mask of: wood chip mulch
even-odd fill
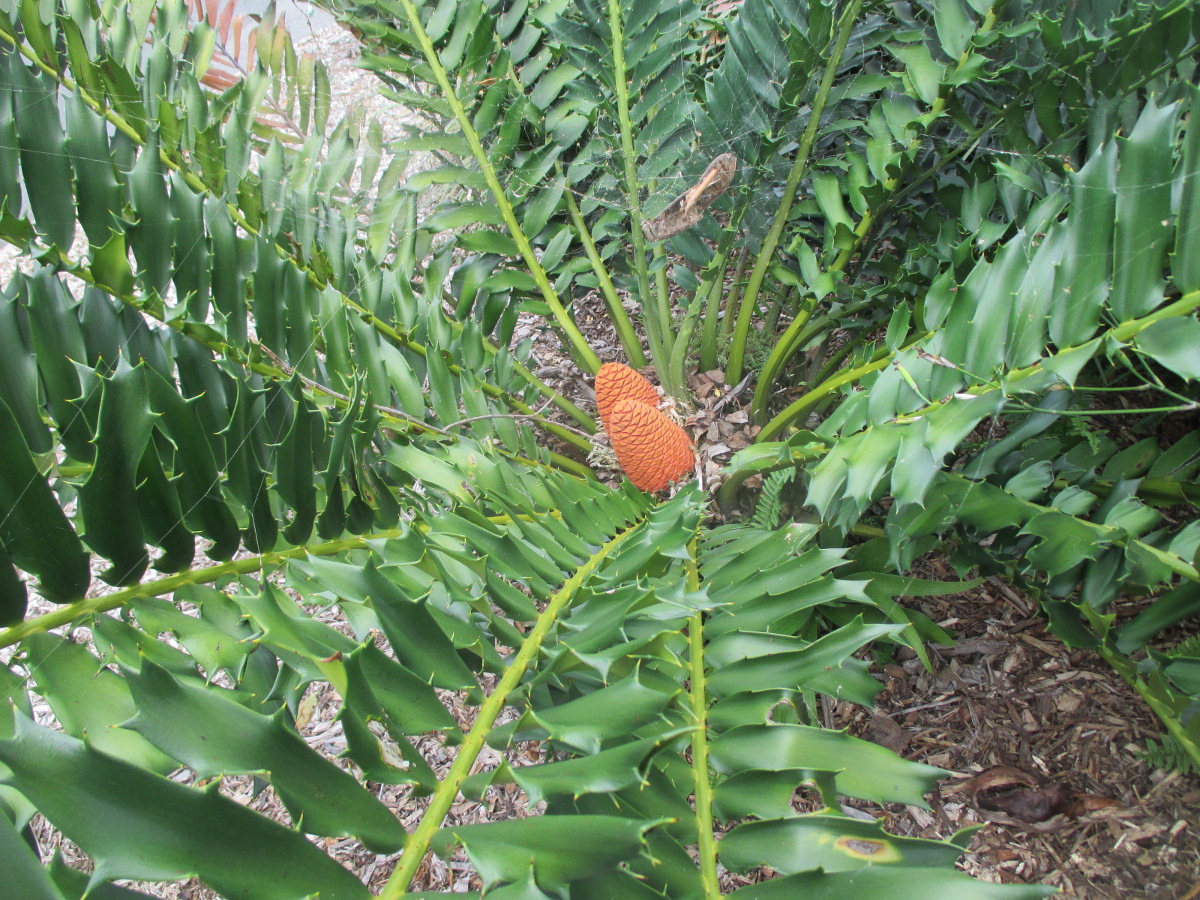
[[[843,704],[837,711],[837,724],[910,758],[955,772],[931,798],[933,812],[896,806],[884,812],[885,827],[898,834],[946,838],[961,828],[992,820],[974,839],[961,867],[980,878],[1009,883],[1043,883],[1060,888],[1066,897],[1194,900],[1200,893],[1200,778],[1152,768],[1141,756],[1148,740],[1161,737],[1162,725],[1130,686],[1093,652],[1067,648],[1046,630],[1046,621],[1033,602],[996,578],[959,595],[904,600],[952,632],[958,640],[953,648],[928,645],[934,669],[930,673],[910,651],[876,673],[886,682],[875,712]],[[974,807],[968,779],[994,766],[1009,766],[1047,784],[1064,784],[1073,792],[1113,803],[1077,817],[1058,815],[1041,824],[1028,824]],[[919,560],[921,577],[956,581],[956,575],[941,558]]]

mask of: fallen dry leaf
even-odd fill
[[[907,750],[911,741],[911,735],[909,731],[900,725],[891,716],[873,710],[867,730],[872,741],[891,750],[895,753],[902,754]]]
[[[1005,818],[1033,825],[1045,824],[1059,816],[1077,817],[1096,810],[1119,805],[1108,797],[1078,793],[1065,783],[1057,782],[1042,785],[1039,779],[1019,769],[999,765],[984,771],[967,782],[962,788],[970,795],[973,806],[982,812],[1001,814]]]

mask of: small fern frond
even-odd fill
[[[1161,743],[1152,739],[1147,741],[1146,750],[1138,755],[1151,768],[1175,771],[1185,775],[1200,772],[1200,768],[1177,739],[1168,733],[1164,733]]]
[[[790,468],[771,473],[764,481],[762,491],[756,506],[751,522],[755,527],[767,530],[773,530],[778,527],[782,508],[782,492],[785,486],[792,481],[798,469]]]
[[[1078,437],[1084,439],[1092,453],[1099,453],[1102,448],[1101,435],[1090,418],[1085,416],[1063,416],[1061,420],[1062,426],[1069,437]]]
[[[1193,658],[1200,658],[1200,632],[1184,640],[1166,652],[1167,656],[1174,658],[1188,657]]]

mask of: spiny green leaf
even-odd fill
[[[65,603],[82,598],[90,582],[88,556],[74,530],[59,506],[49,486],[33,462],[19,426],[5,402],[0,398],[0,457],[6,462],[0,468],[0,544],[12,561],[39,579],[39,592],[52,602]]]
[[[63,900],[62,894],[56,888],[37,856],[11,821],[0,811],[0,858],[5,859],[5,870],[6,890],[12,892],[12,896],[30,900]]]
[[[169,758],[125,726],[135,713],[136,707],[127,683],[106,667],[82,645],[60,642],[47,634],[35,634],[26,639],[24,645],[38,690],[48,701],[59,723],[68,734],[87,739],[94,748],[138,766],[162,773],[170,771],[175,766]]]
[[[536,803],[559,794],[576,798],[587,793],[608,793],[646,782],[645,768],[649,760],[687,731],[676,730],[657,737],[631,742],[591,755],[533,766],[509,767],[506,762],[487,783],[515,782],[528,794],[531,803]]]
[[[896,879],[907,878],[907,866],[950,866],[961,854],[961,848],[948,843],[890,835],[883,830],[882,824],[829,815],[810,815],[790,818],[745,823],[734,829],[721,840],[719,850],[722,862],[734,871],[745,872],[760,865],[768,865],[785,876],[819,869],[827,873],[858,870],[871,866],[903,865],[905,874],[895,873]]]
[[[943,900],[1036,900],[1053,894],[1056,889],[1033,885],[1002,885],[977,880],[955,870],[920,868],[903,870],[903,875],[887,867],[867,867],[854,872],[829,873],[819,872],[794,875],[741,888],[730,895],[742,900],[782,900],[802,896],[809,900],[839,900],[851,896],[886,898],[890,900],[926,900],[932,896]]]
[[[658,719],[672,696],[641,683],[636,672],[621,681],[567,703],[542,711],[534,710],[529,713],[530,721],[538,726],[552,739],[593,754],[599,751],[603,740],[628,734],[639,727]]]
[[[716,739],[711,747],[713,764],[720,770],[733,771],[766,767],[795,769],[808,768],[838,773],[837,786],[841,793],[881,802],[901,802],[925,807],[924,796],[941,776],[941,770],[928,766],[903,760],[884,748],[842,733],[799,725],[778,725],[768,726],[747,725],[730,730]]]
[[[377,852],[393,852],[403,846],[407,834],[398,820],[349,775],[311,749],[298,734],[286,727],[281,712],[269,717],[249,710],[214,686],[206,687],[175,678],[147,659],[142,663],[140,672],[125,672],[138,713],[128,726],[204,779],[227,774],[266,774],[295,821],[308,833],[337,836],[356,836]]]
[[[522,882],[531,871],[536,882],[547,887],[563,885],[596,876],[615,869],[617,865],[641,852],[647,832],[659,823],[604,816],[542,816],[526,820],[444,828],[438,835],[436,847],[440,855],[447,856],[455,845],[462,844],[485,885]],[[531,844],[539,849],[533,854],[527,849]]]
[[[232,900],[288,900],[317,892],[332,900],[364,900],[371,895],[360,882],[301,836],[213,791],[190,788],[98,751],[79,740],[40,727],[18,715],[15,738],[0,741],[0,760],[13,771],[7,781],[29,797],[44,815],[95,860],[94,883],[116,878],[163,880],[197,875]]]

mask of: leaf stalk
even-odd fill
[[[452,111],[491,191],[507,227],[558,326],[562,331],[579,363],[594,374],[601,365],[598,358],[570,317],[550,282],[546,272],[537,259],[528,238],[516,218],[515,212],[482,145],[479,137],[441,62],[439,56],[421,22],[419,13],[411,0],[399,0],[408,18],[416,38],[439,86]]]
[[[701,878],[707,900],[715,900],[722,897],[717,867],[717,854],[713,828],[713,796],[708,757],[707,706],[709,701],[704,660],[704,613],[698,610],[689,619],[689,654],[690,704],[695,726],[691,736],[691,766],[694,784],[694,804],[697,818],[698,838],[697,852]],[[698,591],[700,586],[698,565],[696,557],[696,538],[689,543],[689,557],[685,564],[688,591]]]
[[[771,263],[794,204],[801,180],[806,172],[811,153],[834,80],[850,36],[852,28],[862,4],[862,0],[851,0],[842,17],[836,43],[826,63],[825,70],[813,103],[809,121],[802,136],[782,197],[771,227],[758,254],[738,310],[726,379],[731,383],[740,382],[743,372],[745,352],[752,316],[767,270]]]
[[[633,142],[629,103],[628,77],[624,53],[624,37],[619,0],[608,0],[609,23],[611,32],[613,76],[617,102],[618,120],[624,167],[624,180],[630,215],[631,239],[641,308],[651,356],[663,388],[672,396],[683,398],[682,386],[670,383],[669,360],[672,346],[669,303],[665,292],[652,293],[647,258],[647,248],[643,232],[636,155]]]
[[[582,214],[568,185],[564,192],[569,214],[576,232],[579,236],[592,269],[598,280],[601,292],[629,363],[633,368],[644,368],[648,363],[632,323],[618,295],[614,284],[603,262]],[[560,176],[562,175],[561,166],[558,166]]]
[[[551,597],[493,691],[480,707],[470,731],[465,737],[447,774],[434,794],[418,827],[409,837],[399,862],[379,896],[383,900],[395,900],[405,894],[427,852],[434,835],[449,811],[483,746],[499,714],[538,654],[546,637],[582,586],[603,561],[641,525],[640,521],[617,535],[595,552]]]

